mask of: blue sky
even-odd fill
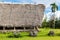
[[[58,10],[57,13],[58,15],[56,16],[60,16],[60,0],[0,0],[0,2],[4,2],[15,3],[21,3],[25,4],[30,3],[34,4],[36,1],[36,4],[44,4],[46,8],[45,7],[45,12],[43,13],[47,14],[48,17],[51,13],[51,8],[50,4],[55,2],[58,6]]]

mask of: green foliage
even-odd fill
[[[53,23],[54,25],[54,20],[51,20],[47,23],[49,23],[49,27],[52,28],[54,28]]]
[[[17,38],[21,37],[20,34],[20,33],[15,32],[11,34],[7,37],[11,38],[14,37],[12,38]]]
[[[49,22],[45,21],[47,20],[45,18],[42,24],[42,28],[48,28],[49,26]]]
[[[55,21],[53,20],[48,21],[47,23],[45,18],[42,24],[42,27],[45,28],[53,28],[53,24],[54,24],[53,22]],[[55,22],[55,28],[59,28],[60,30],[60,19],[55,19],[56,21]]]
[[[49,31],[48,36],[54,36],[54,31]]]
[[[55,28],[60,28],[60,20],[56,20],[55,23]]]

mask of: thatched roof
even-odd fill
[[[44,14],[44,12],[45,6],[42,4],[35,5],[29,4],[0,4],[0,25],[4,26],[8,26],[8,25],[12,26],[16,26],[27,25],[41,25]]]

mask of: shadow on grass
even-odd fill
[[[5,36],[8,38],[21,38],[28,37],[32,37],[34,36],[30,36],[29,33],[25,34],[27,33],[23,33],[16,35],[12,34]],[[60,36],[60,33],[58,33],[53,36],[48,36],[48,34],[39,34],[41,33],[37,34],[38,35],[34,37],[51,37]]]
[[[7,36],[9,38],[16,38],[23,37],[19,34],[21,33],[12,33]]]
[[[60,33],[57,33],[56,36],[60,36]]]
[[[18,35],[20,36],[14,35],[10,35],[6,37],[11,38],[22,38],[23,36]]]
[[[17,37],[15,36],[10,36],[12,35],[8,36],[8,38],[20,38],[29,37],[33,37],[35,36],[25,35],[21,35]],[[53,36],[48,36],[48,34],[42,35],[38,35],[34,37],[51,37],[60,36],[59,32],[58,34],[56,34]]]
[[[47,34],[45,35],[40,35],[34,36],[26,35],[22,35],[16,36],[12,35],[6,36],[9,38],[19,38],[30,37],[50,37],[52,36],[48,36]],[[54,37],[53,35],[52,37]]]

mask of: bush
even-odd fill
[[[11,38],[12,37],[17,38],[21,37],[20,34],[21,33],[15,32],[11,34],[7,37]]]
[[[37,31],[31,31],[29,35],[29,36],[36,37],[37,35]]]
[[[54,31],[50,31],[48,34],[48,36],[54,36]]]

